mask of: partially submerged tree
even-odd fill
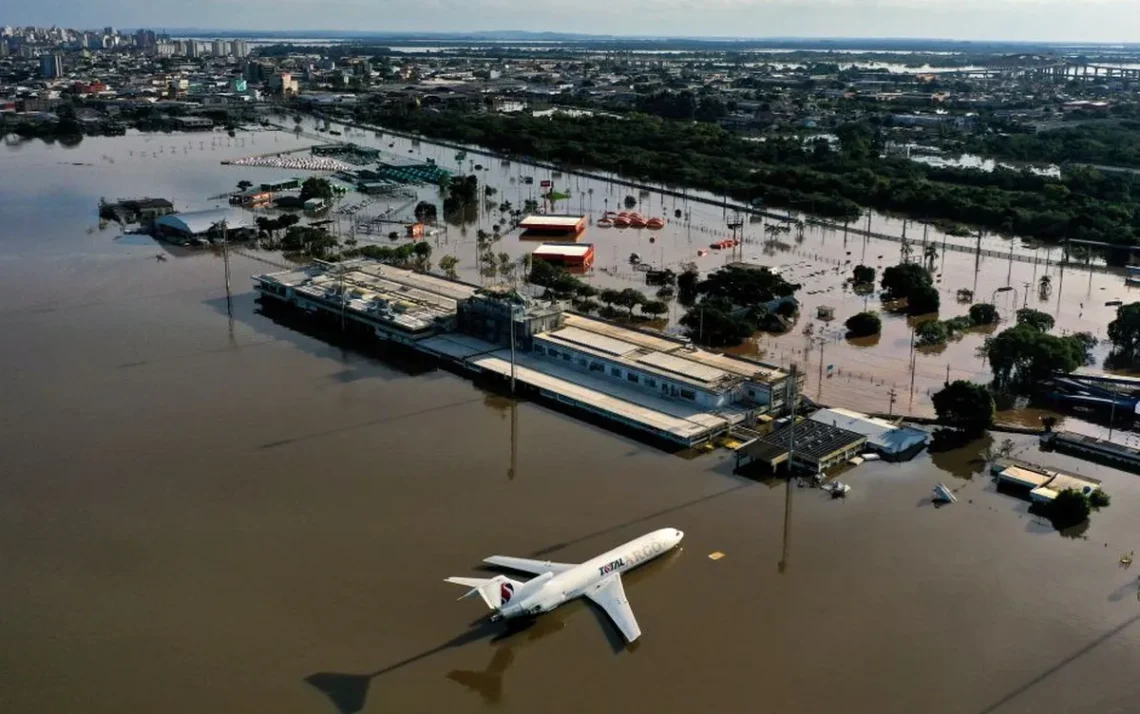
[[[979,303],[971,306],[969,310],[969,316],[970,322],[974,325],[985,325],[997,323],[999,318],[997,309],[994,305],[986,303]]]
[[[865,337],[877,334],[881,331],[881,320],[876,312],[870,311],[858,313],[849,318],[845,323],[849,337]]]
[[[1054,318],[1049,314],[1030,308],[1022,308],[1017,311],[1016,316],[1017,325],[1025,325],[1043,333],[1052,329],[1055,323]]]
[[[874,283],[876,275],[876,270],[872,267],[864,265],[858,265],[853,270],[853,283],[857,285]]]
[[[439,267],[449,279],[454,280],[458,279],[458,274],[456,268],[460,260],[455,255],[447,255],[442,257],[441,257],[438,263]]]
[[[990,362],[995,384],[1004,389],[1026,390],[1057,373],[1069,373],[1085,362],[1087,342],[1072,336],[1060,337],[1041,332],[1028,324],[1021,324],[1004,331],[985,342],[986,355]]]
[[[1087,496],[1074,489],[1065,489],[1059,493],[1047,507],[1047,514],[1054,527],[1060,530],[1082,524],[1088,520],[1091,513],[1091,505]]]
[[[905,263],[885,268],[880,284],[890,299],[907,299],[917,290],[921,287],[929,287],[934,284],[929,272],[923,266],[913,263]]]
[[[1118,307],[1116,318],[1108,325],[1107,334],[1113,345],[1114,354],[1120,362],[1131,365],[1137,363],[1137,357],[1140,352],[1140,301]]]
[[[912,290],[907,299],[907,313],[910,315],[923,315],[936,312],[940,309],[940,296],[936,288],[931,285],[919,285]]]
[[[992,425],[995,409],[992,396],[985,386],[962,380],[958,380],[947,385],[941,390],[932,395],[932,401],[940,422],[946,425],[960,429],[970,435],[979,435]]]

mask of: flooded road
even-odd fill
[[[991,377],[980,349],[995,327],[972,330],[943,346],[913,350],[911,340],[916,319],[883,310],[876,295],[856,295],[847,283],[855,264],[874,266],[877,274],[907,258],[927,265],[935,276],[942,304],[938,317],[943,320],[966,313],[970,304],[957,299],[960,288],[973,292],[975,302],[994,302],[1004,322],[995,329],[1014,324],[1017,308],[1032,307],[1054,316],[1057,333],[1086,331],[1103,340],[1107,324],[1115,317],[1114,301],[1132,302],[1140,297],[1140,288],[1125,285],[1123,275],[1089,270],[1077,265],[1060,266],[1062,249],[994,236],[952,236],[934,227],[874,212],[850,225],[897,239],[867,238],[842,229],[809,224],[778,232],[781,223],[759,217],[745,218],[739,234],[744,243],[734,251],[711,249],[711,244],[733,236],[727,224],[735,217],[725,207],[503,160],[394,136],[330,124],[345,140],[377,148],[398,159],[431,160],[450,170],[472,172],[495,193],[470,220],[448,224],[432,239],[436,256],[457,256],[459,277],[474,282],[501,282],[502,277],[486,278],[478,272],[478,231],[492,234],[494,225],[506,217],[497,209],[502,200],[519,209],[527,199],[542,201],[543,180],[570,197],[547,207],[553,212],[580,212],[590,216],[590,227],[579,240],[596,244],[596,262],[584,279],[600,288],[637,288],[652,298],[656,288],[645,285],[645,275],[629,264],[634,252],[645,264],[679,271],[691,263],[705,275],[730,262],[739,260],[780,269],[790,281],[800,283],[801,316],[787,335],[760,335],[736,350],[786,365],[794,362],[806,373],[808,394],[820,402],[865,410],[934,416],[930,397],[948,378],[988,381]],[[593,225],[605,210],[624,210],[629,197],[642,214],[667,220],[662,230],[604,229]],[[881,311],[883,332],[875,341],[846,341],[844,320],[865,308]],[[536,242],[519,240],[516,233],[504,233],[492,249],[518,260],[535,249]],[[378,201],[360,215],[377,212],[387,205],[412,207],[406,199]],[[420,187],[417,199],[439,202],[436,187]],[[827,323],[816,318],[819,307],[832,307],[836,318]],[[682,307],[671,301],[668,318],[672,325],[685,313]],[[357,220],[342,218],[341,231],[347,236]],[[303,125],[309,133],[318,125],[308,118]],[[364,238],[357,238],[388,244],[386,237]],[[712,195],[693,191],[691,195],[715,200]],[[1101,360],[1107,353],[1107,343],[1097,353]],[[1040,281],[1047,277],[1050,286],[1043,291]]]
[[[1133,711],[1140,690],[1140,615],[1136,569],[1120,569],[1119,555],[1139,547],[1140,478],[1037,451],[1032,440],[1019,440],[1018,456],[1100,477],[1114,500],[1079,538],[1063,538],[979,475],[981,445],[900,465],[868,463],[843,477],[854,487],[847,501],[833,501],[817,491],[734,478],[724,451],[687,461],[531,403],[514,404],[450,373],[399,355],[360,354],[262,314],[244,277],[265,270],[261,262],[234,257],[235,298],[226,305],[221,258],[206,251],[156,262],[153,244],[119,244],[111,230],[90,232],[99,195],[173,194],[179,206],[201,207],[238,180],[282,172],[219,167],[217,160],[253,153],[250,145],[134,165],[111,152],[139,151],[146,137],[86,141],[74,151],[31,144],[2,156],[25,180],[0,189],[0,210],[11,227],[0,239],[0,528],[0,640],[0,706],[5,712],[254,711],[307,714],[365,712],[703,711],[1012,713]],[[587,604],[569,604],[516,635],[469,625],[485,611],[441,578],[476,573],[480,558],[498,553],[576,562],[664,525],[686,531],[683,550],[632,575],[626,590],[645,636],[636,650],[614,652],[612,631]],[[939,480],[957,490],[959,504],[935,510],[927,496]],[[107,153],[95,180],[53,161],[97,163]]]

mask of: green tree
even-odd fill
[[[703,302],[686,313],[680,320],[681,325],[685,327],[690,338],[699,343],[713,347],[726,347],[738,345],[753,334],[755,326],[746,320],[740,319],[731,313],[731,307],[722,300],[715,299]]]
[[[876,275],[876,270],[872,267],[864,265],[857,265],[853,271],[853,281],[856,285],[863,284],[874,283]]]
[[[414,207],[414,215],[417,221],[423,222],[434,223],[437,218],[437,206],[427,201],[421,201]]]
[[[940,296],[936,288],[931,285],[920,285],[912,290],[907,299],[907,312],[911,315],[922,315],[938,311],[940,307]]]
[[[970,322],[974,325],[986,325],[996,323],[999,318],[998,311],[994,305],[985,303],[979,303],[971,306],[969,310],[969,316]]]
[[[698,292],[697,287],[699,282],[699,273],[695,270],[687,269],[680,274],[678,278],[678,300],[682,305],[690,306],[694,304],[698,297]]]
[[[614,301],[619,306],[624,307],[628,310],[630,319],[632,319],[635,308],[642,304],[646,301],[644,294],[637,290],[632,288],[625,288],[619,294],[618,299]]]
[[[766,267],[758,269],[727,266],[708,276],[706,280],[697,285],[697,291],[703,296],[714,298],[723,298],[733,305],[752,308],[758,308],[776,299],[793,295],[801,286],[787,282],[781,275],[771,271]]]
[[[457,267],[459,260],[455,255],[447,255],[440,258],[439,263],[438,262],[439,267],[449,279],[454,280],[458,279]]]
[[[950,336],[946,323],[938,320],[930,320],[919,324],[915,328],[916,344],[920,346],[931,346],[946,343]]]
[[[621,299],[621,291],[613,289],[603,289],[599,295],[599,300],[604,304],[609,307],[620,303]]]
[[[289,227],[282,241],[283,250],[303,252],[318,258],[324,258],[332,248],[337,245],[336,239],[321,228],[316,228],[309,226],[294,225]]]
[[[253,186],[252,182],[246,180],[242,180],[237,183],[237,189],[240,191],[245,191]]]
[[[669,309],[668,304],[661,300],[646,300],[640,307],[642,313],[651,317],[659,317],[668,313]]]
[[[1058,494],[1048,507],[1048,516],[1056,529],[1063,529],[1082,524],[1089,519],[1091,512],[1091,507],[1088,497],[1074,489],[1065,489]]]
[[[891,299],[907,299],[919,288],[932,286],[933,282],[929,272],[923,266],[912,263],[905,263],[885,268],[880,284]]]
[[[881,321],[877,313],[871,311],[858,313],[852,316],[844,323],[848,331],[848,336],[857,338],[869,336],[877,334],[881,331]]]
[[[1016,316],[1017,325],[1025,325],[1041,332],[1047,332],[1053,328],[1054,324],[1054,318],[1048,314],[1031,308],[1022,308],[1017,311]]]
[[[1134,364],[1140,351],[1140,301],[1118,307],[1116,318],[1108,325],[1107,335],[1113,346],[1115,354],[1128,364]]]
[[[1111,506],[1111,497],[1099,487],[1088,494],[1089,503],[1092,509],[1097,510]]]
[[[1005,330],[987,341],[985,347],[994,377],[995,384],[1003,388],[1028,389],[1057,373],[1069,373],[1084,362],[1084,345],[1080,340],[1072,337],[1059,337],[1041,332],[1025,323]]]
[[[333,199],[333,190],[331,184],[327,179],[316,177],[311,177],[302,182],[300,198],[303,202],[312,198],[319,198],[329,200]]]
[[[624,204],[627,209],[631,209],[635,207],[637,203],[637,199],[631,195],[627,195],[624,200]]]
[[[941,390],[932,395],[932,400],[939,422],[960,429],[970,435],[979,435],[992,425],[995,409],[992,396],[985,386],[962,380],[958,380],[947,385]]]

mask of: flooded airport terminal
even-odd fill
[[[365,245],[429,241],[436,264],[429,273],[361,261],[296,262],[251,242],[183,246],[99,223],[99,199],[165,197],[177,213],[241,210],[252,225],[271,214],[227,203],[235,184],[288,184],[302,168],[221,163],[326,143],[290,130],[88,137],[72,148],[37,140],[0,145],[11,180],[0,187],[0,211],[10,229],[0,239],[0,558],[5,711],[257,711],[294,714],[393,712],[753,711],[972,714],[1131,712],[1140,696],[1140,605],[1130,553],[1137,548],[1140,477],[1078,456],[1097,443],[1071,438],[1069,449],[1042,450],[1037,434],[1009,434],[1008,458],[1109,491],[1114,503],[1077,529],[1059,532],[1025,500],[1008,495],[991,470],[1005,434],[988,434],[954,449],[848,463],[874,446],[906,450],[917,436],[882,415],[932,416],[930,395],[948,378],[987,377],[980,329],[936,350],[910,350],[908,317],[886,314],[876,339],[845,339],[816,309],[829,306],[841,322],[868,299],[844,287],[849,260],[892,265],[900,252],[901,218],[871,214],[871,237],[805,221],[802,240],[745,226],[736,254],[697,255],[730,235],[723,206],[536,168],[359,129],[352,142],[479,178],[518,207],[547,179],[571,196],[556,213],[591,217],[581,239],[596,250],[586,281],[605,290],[646,285],[630,254],[661,268],[697,261],[704,275],[732,260],[763,263],[801,284],[799,323],[784,335],[761,334],[725,354],[693,346],[677,330],[677,305],[657,323],[629,325],[577,313],[504,272],[491,281],[479,273],[479,231],[493,236],[497,206],[412,239],[388,221],[440,196],[431,184],[387,196],[351,191],[335,205],[366,207],[325,217]],[[1021,240],[986,237],[986,254],[972,251],[976,240],[930,232],[946,307],[962,286],[989,297],[1007,315],[1027,303],[1049,311],[1066,330],[1105,331],[1111,300],[1130,296],[1122,277],[1099,265],[1083,271]],[[578,599],[538,616],[529,627],[487,621],[487,607],[443,578],[487,578],[484,558],[500,555],[575,565],[660,528],[684,531],[680,546],[622,576],[642,636],[630,647],[596,606]],[[704,447],[786,417],[788,383],[830,412],[811,428],[822,461],[833,457],[850,491],[838,498],[804,480],[737,475],[737,450]],[[659,231],[596,227],[597,219],[629,195],[645,214],[671,218]],[[494,248],[515,262],[538,246],[507,233]],[[1006,423],[1037,426],[1040,414],[1011,408]],[[1061,417],[1058,434],[1086,428],[1078,417]],[[453,279],[437,267],[445,254],[459,259]],[[940,506],[931,495],[941,485],[957,500]],[[1023,286],[1053,275],[1050,294]]]

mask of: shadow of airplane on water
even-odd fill
[[[370,673],[360,674],[328,672],[318,672],[305,677],[306,682],[326,695],[340,714],[354,714],[364,709],[372,681],[385,675],[443,652],[486,640],[494,647],[494,652],[485,670],[453,670],[445,674],[447,678],[478,694],[488,704],[498,704],[503,698],[503,676],[514,662],[518,649],[564,629],[568,620],[583,607],[580,602],[572,602],[536,618],[493,622],[484,616],[473,623],[467,631],[440,645]],[[679,558],[681,550],[677,549],[622,576],[628,588],[648,576],[666,569]],[[637,650],[638,641],[627,646],[605,614],[592,608],[605,624],[604,631],[615,652]]]
[[[494,641],[510,637],[528,626],[526,622],[493,623],[484,618],[466,632],[438,646],[367,674],[320,672],[306,676],[305,681],[329,697],[337,711],[343,714],[351,714],[361,711],[364,707],[372,680],[452,648],[458,648],[486,639]]]

